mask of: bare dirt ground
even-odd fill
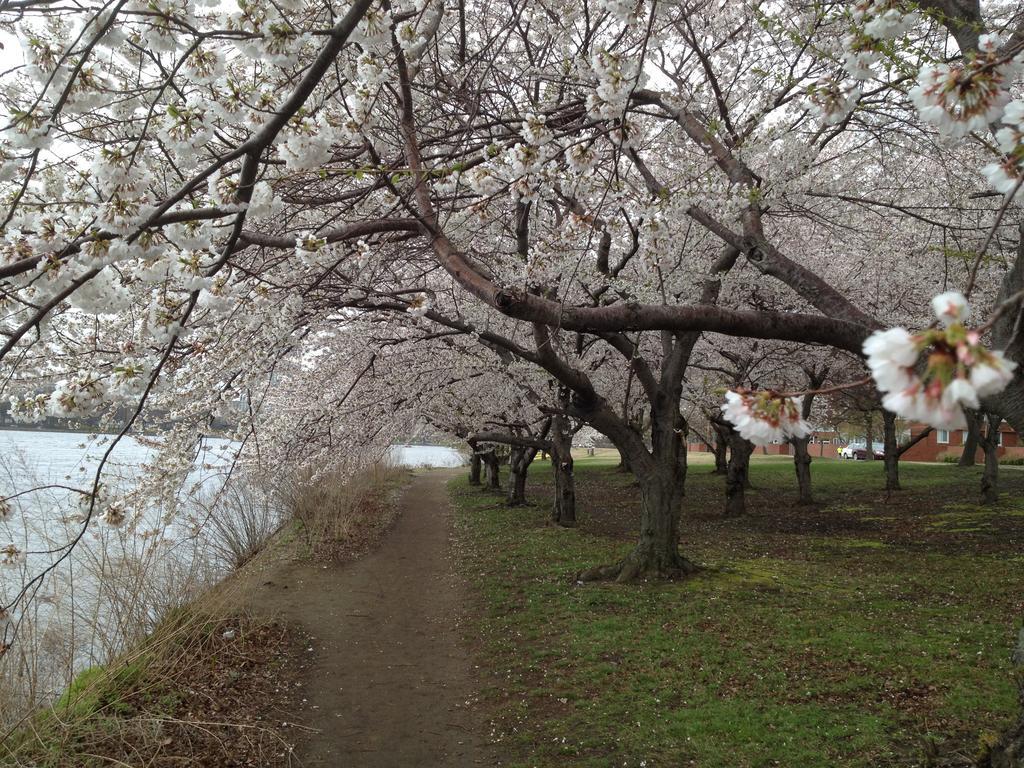
[[[449,503],[445,485],[450,472],[430,472],[415,477],[401,495],[398,521],[375,551],[347,564],[287,563],[270,572],[252,597],[258,612],[300,625],[310,636],[300,723],[310,729],[308,738],[300,739],[295,753],[303,767],[394,768],[398,766],[457,767],[492,764],[485,752],[484,717],[473,709],[475,686],[469,652],[461,642],[457,623],[465,605],[463,589],[449,563]]]

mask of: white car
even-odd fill
[[[866,441],[853,442],[841,449],[839,453],[842,459],[863,460],[867,459]],[[880,442],[873,442],[874,459],[880,459],[884,458],[884,444]]]

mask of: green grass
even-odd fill
[[[941,752],[973,754],[986,733],[1007,723],[1015,713],[1016,693],[1008,658],[1016,630],[1024,575],[1006,532],[1024,533],[1021,503],[1008,499],[990,510],[972,505],[978,473],[945,465],[904,465],[904,491],[886,502],[878,464],[817,461],[813,468],[819,507],[796,507],[791,464],[773,457],[755,462],[749,517],[734,522],[718,519],[722,481],[700,466],[691,467],[683,524],[684,552],[710,567],[688,582],[644,585],[575,585],[570,575],[587,566],[615,560],[628,550],[638,503],[631,479],[597,457],[577,461],[581,527],[572,531],[547,526],[547,502],[526,509],[505,507],[499,497],[454,481],[460,563],[478,599],[474,636],[489,683],[486,693],[499,746],[511,766],[696,766],[707,768],[923,765],[923,743],[936,742]],[[538,464],[531,473],[531,492],[537,500],[550,498],[548,467]]]

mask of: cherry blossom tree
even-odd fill
[[[181,2],[96,4],[69,15],[30,0],[4,6],[2,22],[22,43],[24,60],[5,76],[3,98],[3,367],[19,415],[89,411],[130,403],[198,421],[240,391],[257,390],[303,338],[357,314],[402,312],[498,349],[554,378],[567,394],[558,411],[607,435],[637,475],[644,501],[637,547],[619,563],[589,574],[625,579],[690,573],[697,566],[677,549],[685,463],[680,395],[693,348],[703,333],[821,345],[867,356],[892,405],[944,420],[973,399],[1024,428],[1024,382],[1009,363],[1024,357],[1020,347],[1017,199],[1020,186],[1019,9],[1008,3],[925,2],[912,9],[896,3],[696,3],[685,5],[551,2],[514,5],[356,2],[341,10],[294,0],[234,8]],[[730,415],[754,436],[802,437],[801,405],[768,383],[766,390],[734,393]],[[995,321],[889,336],[863,350],[872,332],[899,327],[928,329],[928,298],[958,288],[979,306],[998,304]],[[615,377],[594,374],[613,355],[646,404],[650,436],[621,415]],[[963,349],[973,357],[908,378],[921,353]],[[927,397],[920,403],[906,391],[920,384]]]

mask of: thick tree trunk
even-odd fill
[[[978,762],[978,768],[1024,768],[1024,714],[1018,718],[1015,725],[1005,732],[996,744],[989,748],[987,752]]]
[[[999,497],[998,480],[999,469],[998,456],[998,430],[1002,420],[1000,416],[990,414],[987,418],[987,428],[985,438],[978,438],[984,452],[984,466],[981,484],[983,503],[988,504],[993,504],[997,502]]]
[[[749,484],[749,460],[754,447],[752,443],[741,437],[738,432],[731,431],[729,437],[729,457],[726,476],[726,492],[725,513],[726,517],[737,517],[746,514],[745,501],[745,491]]]
[[[884,452],[885,488],[887,492],[901,490],[899,475],[899,459],[900,455],[896,430],[896,414],[883,409],[884,437]]]
[[[617,469],[621,472],[635,474],[635,470],[633,457],[629,455],[629,451],[620,448],[620,462]],[[642,413],[638,418],[629,420],[629,424],[636,433],[642,437],[644,433],[644,426],[645,420]]]
[[[1017,304],[1012,311],[1003,312],[996,320],[992,329],[993,346],[1003,350],[1007,357],[1018,364],[1010,384],[1000,393],[982,401],[983,410],[1001,415],[1018,434],[1024,434],[1024,334],[1020,330],[1020,318],[1021,304]],[[1024,290],[1024,220],[1018,223],[1018,238],[1017,253],[1011,269],[1005,274],[997,299],[998,304]]]
[[[552,519],[555,523],[563,527],[574,527],[576,523],[576,500],[573,461],[570,454],[564,460],[560,457],[554,462],[555,484],[555,496]]]
[[[642,509],[640,539],[635,549],[627,559],[618,578],[623,581],[646,576],[661,577],[690,574],[697,570],[696,566],[680,554],[678,546],[679,536],[679,520],[684,488],[684,478],[672,470],[663,470],[641,480]]]
[[[798,503],[802,505],[813,504],[811,468],[812,459],[809,450],[810,436],[791,440],[794,453],[794,466],[798,484]],[[829,365],[818,368],[814,367],[805,367],[804,371],[807,376],[807,386],[808,392],[804,395],[801,406],[801,416],[805,421],[810,419],[816,392],[828,377]]]
[[[727,451],[728,447],[727,432],[728,431],[717,425],[713,425],[713,429],[715,437],[713,446],[715,466],[712,474],[726,474],[727,470]]]
[[[981,415],[974,411],[965,410],[965,414],[968,427],[964,443],[963,451],[958,461],[958,466],[963,467],[967,467],[974,466],[976,462],[976,455],[979,444],[979,433],[981,422]]]
[[[492,449],[484,452],[482,458],[486,471],[486,485],[488,489],[495,490],[500,490],[500,478],[499,461],[495,451]]]
[[[798,503],[804,505],[813,504],[810,466],[812,461],[808,448],[809,437],[791,440],[794,452],[794,464],[798,485],[799,498]]]
[[[618,471],[625,473],[632,473],[633,471],[630,460],[626,454],[620,450],[620,461],[617,467]]]
[[[509,482],[507,492],[507,501],[510,506],[523,506],[527,504],[527,500],[525,494],[527,474],[525,468],[514,472],[510,470]]]
[[[470,457],[470,463],[469,484],[473,486],[477,486],[481,485],[481,476],[482,464],[480,454],[474,449]]]
[[[552,459],[555,487],[555,496],[552,517],[554,523],[564,527],[573,527],[576,523],[574,468],[571,452],[571,444],[572,438],[569,432],[567,420],[564,416],[557,415],[552,418]]]
[[[865,418],[866,452],[866,460],[870,461],[874,459],[874,454],[873,445],[874,441],[873,420],[873,412],[868,411]]]
[[[533,449],[518,447],[514,447],[511,452],[507,493],[507,501],[510,506],[520,506],[528,504],[525,493],[528,468],[536,453]]]
[[[996,743],[990,746],[984,755],[977,761],[978,768],[1024,768],[1024,712],[1022,712],[1014,724],[1006,730]],[[1020,629],[1017,644],[1011,657],[1016,670],[1019,695],[1019,706],[1024,710],[1024,629]]]
[[[693,574],[701,569],[679,552],[679,522],[686,474],[684,434],[685,424],[678,409],[680,390],[676,388],[660,395],[651,415],[652,452],[648,455],[638,439],[618,446],[620,451],[626,456],[637,478],[641,494],[641,516],[639,541],[631,553],[615,565],[592,568],[577,575],[580,581],[612,579],[622,582],[651,578],[655,579],[672,578]]]

